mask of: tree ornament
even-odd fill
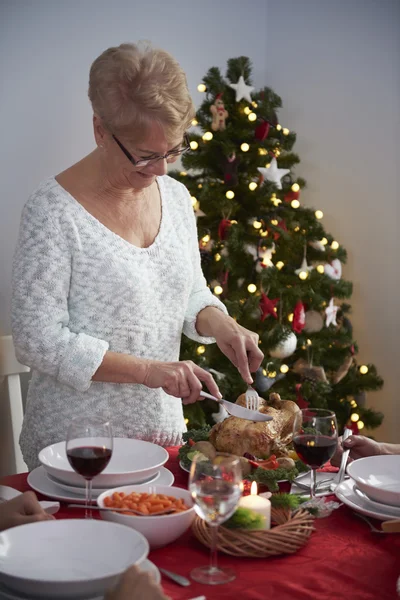
[[[351,430],[353,435],[358,435],[359,433],[357,422],[352,422],[354,421],[349,420],[345,427],[349,428]]]
[[[286,376],[280,372],[277,376],[273,378],[264,375],[262,367],[257,370],[255,378],[255,386],[257,390],[261,393],[268,391],[276,382],[284,378]]]
[[[262,167],[258,167],[258,171],[262,174],[263,178],[275,184],[278,189],[282,189],[282,185],[281,180],[286,174],[290,173],[290,169],[282,169],[278,168],[275,156],[271,161],[268,167],[264,168]]]
[[[214,103],[210,107],[210,111],[212,115],[212,120],[211,129],[214,131],[222,131],[226,129],[226,124],[225,122],[229,115],[225,108],[224,103],[222,99],[222,93],[218,93],[216,97]]]
[[[305,324],[305,312],[304,305],[301,300],[297,300],[299,301],[296,303],[293,315],[292,328],[294,332],[300,334],[304,328]]]
[[[258,248],[258,263],[256,269],[258,272],[265,268],[274,266],[272,260],[272,256],[275,252],[275,244],[272,244],[272,246],[268,248],[264,248],[259,245]]]
[[[229,229],[233,223],[228,219],[223,218],[221,221],[218,228],[218,235],[220,240],[223,241],[227,239]]]
[[[325,264],[325,274],[332,279],[336,281],[340,280],[342,275],[342,267],[341,262],[337,259],[335,259],[329,263]]]
[[[324,244],[320,241],[319,240],[309,241],[309,245],[316,250],[320,251],[321,252],[325,252],[326,249]]]
[[[314,366],[310,363],[303,359],[298,359],[293,366],[293,372],[299,375],[304,379],[317,382],[329,383],[324,369],[322,366]]]
[[[339,368],[333,375],[331,379],[333,384],[338,384],[347,374],[354,361],[354,359],[353,355],[349,355],[345,360],[341,366]]]
[[[242,75],[241,76],[236,84],[229,84],[230,87],[236,91],[236,102],[240,102],[243,98],[251,103],[252,102],[251,93],[255,88],[246,84]]]
[[[261,321],[264,321],[267,316],[272,315],[277,320],[277,316],[276,305],[279,299],[278,298],[270,300],[267,295],[263,292],[261,295],[261,299],[259,305],[261,312]]]
[[[270,127],[270,123],[268,121],[264,120],[256,127],[255,132],[255,138],[262,142],[263,141],[267,138],[269,131]]]
[[[236,156],[236,152],[232,152],[227,158],[226,156],[223,163],[224,177],[224,183],[234,186],[238,185],[238,166],[241,161],[241,156]]]
[[[295,271],[296,275],[301,275],[299,274],[303,272],[307,273],[313,270],[314,267],[312,265],[308,265],[305,255],[304,257],[301,266],[297,269]]]
[[[302,395],[301,392],[302,385],[303,384],[299,383],[295,385],[296,395],[296,402],[300,409],[308,408],[309,404]]]
[[[305,312],[305,319],[304,332],[309,333],[315,333],[321,331],[324,325],[324,320],[322,316],[319,312],[312,310]]]
[[[327,308],[325,309],[326,317],[326,322],[325,320],[326,327],[329,327],[332,323],[332,325],[337,326],[336,316],[339,309],[339,307],[334,305],[334,298],[332,297]]]
[[[287,330],[289,332],[287,336],[281,341],[272,349],[269,352],[270,356],[276,358],[282,359],[286,358],[290,356],[295,352],[297,345],[297,338],[295,334],[291,331]]]
[[[285,202],[290,203],[294,200],[299,198],[300,194],[300,192],[298,191],[293,191],[291,190],[285,194],[284,199]]]
[[[366,395],[365,391],[361,391],[360,393],[356,394],[354,394],[354,399],[358,406],[363,407],[366,405]]]

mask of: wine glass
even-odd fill
[[[326,409],[314,408],[306,408],[301,410],[296,414],[293,429],[293,444],[294,448],[302,462],[311,467],[311,477],[310,492],[311,498],[315,498],[316,492],[316,470],[321,467],[332,458],[336,450],[338,439],[337,424],[335,412]]]
[[[66,449],[66,454],[69,462],[72,468],[85,479],[86,487],[86,496],[85,518],[92,518],[92,479],[103,471],[106,467],[111,459],[113,447],[113,442],[112,429],[110,423],[98,417],[79,417],[72,420],[67,432]]]
[[[229,518],[236,511],[242,492],[242,472],[239,458],[227,454],[217,453],[215,457],[204,461],[204,456],[194,456],[191,466],[189,481],[189,490],[195,503],[195,510],[198,515],[207,522],[211,529],[212,536],[211,541],[210,561],[209,566],[198,567],[191,571],[191,577],[197,582],[214,585],[226,583],[235,579],[235,572],[229,568],[218,568],[217,563],[217,546],[218,526]]]

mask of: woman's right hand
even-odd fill
[[[210,393],[215,396],[221,398],[222,396],[216,383],[211,374],[191,361],[168,362],[154,361],[151,360],[147,362],[144,379],[142,384],[150,388],[161,388],[168,394],[182,399],[183,404],[190,404],[195,402],[199,399],[203,381],[205,383]]]

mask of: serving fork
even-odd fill
[[[258,394],[251,385],[248,385],[245,395],[246,403],[246,407],[248,410],[257,411],[259,410],[259,398]]]

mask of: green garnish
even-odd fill
[[[187,432],[183,433],[183,440],[188,443],[189,439],[196,443],[196,442],[203,441],[208,441],[211,428],[209,425],[206,426],[200,429],[196,429],[188,430]]]
[[[277,482],[280,480],[286,480],[293,481],[298,474],[298,471],[296,467],[292,469],[285,469],[281,467],[271,470],[267,470],[260,467],[252,472],[247,478],[251,481],[255,481],[260,484],[264,485],[268,487],[269,491],[274,492],[278,491],[279,487]]]
[[[287,493],[277,493],[272,495],[270,498],[271,504],[273,508],[287,508],[291,510],[296,510],[300,506],[301,502],[299,495]]]

